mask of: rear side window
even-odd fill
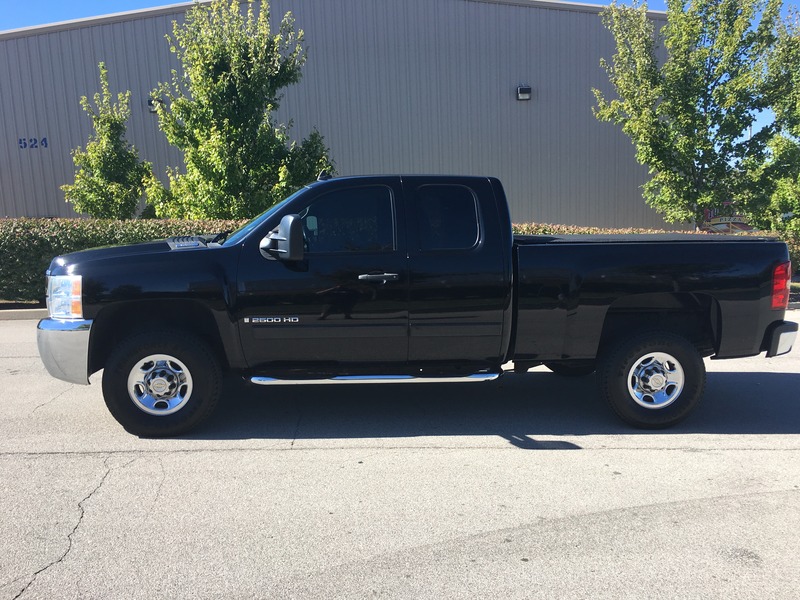
[[[479,240],[479,224],[477,200],[475,194],[468,187],[457,185],[425,185],[417,189],[417,222],[420,251],[449,250],[464,250],[474,248]]]
[[[334,191],[317,198],[301,215],[308,252],[392,252],[395,246],[393,196],[390,188],[383,186],[365,186]]]

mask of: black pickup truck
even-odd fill
[[[498,179],[483,177],[385,176],[334,178],[309,185],[229,235],[186,237],[122,247],[100,248],[54,258],[47,273],[49,317],[38,324],[38,345],[44,364],[55,378],[86,385],[90,374],[103,369],[102,392],[112,415],[131,433],[150,437],[185,433],[211,414],[219,400],[223,372],[238,372],[256,384],[339,382],[487,381],[502,374],[504,364],[512,360],[517,373],[541,364],[561,375],[584,376],[596,371],[599,391],[622,420],[641,428],[662,428],[683,420],[698,402],[705,386],[704,356],[719,359],[765,354],[769,357],[790,352],[798,326],[785,320],[791,272],[786,244],[773,239],[692,235],[578,236],[513,236],[505,194]]]

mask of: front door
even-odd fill
[[[314,368],[337,370],[354,364],[406,363],[408,351],[407,262],[402,229],[397,226],[397,216],[403,212],[398,178],[380,178],[361,185],[343,180],[340,186],[327,187],[299,211],[304,226],[306,249],[304,261],[295,263],[264,259],[253,243],[243,249],[238,280],[239,327],[244,351],[252,368]]]

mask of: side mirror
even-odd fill
[[[285,215],[281,220],[279,227],[271,232],[260,241],[259,248],[263,257],[271,259],[277,258],[284,261],[302,261],[304,256],[304,242],[302,220],[298,215]]]

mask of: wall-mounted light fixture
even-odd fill
[[[160,99],[150,97],[147,102],[149,112],[153,113],[157,113],[157,105],[163,104],[163,101]]]
[[[531,86],[527,85],[519,85],[516,92],[518,101],[527,101],[531,100],[532,94],[532,90]]]

